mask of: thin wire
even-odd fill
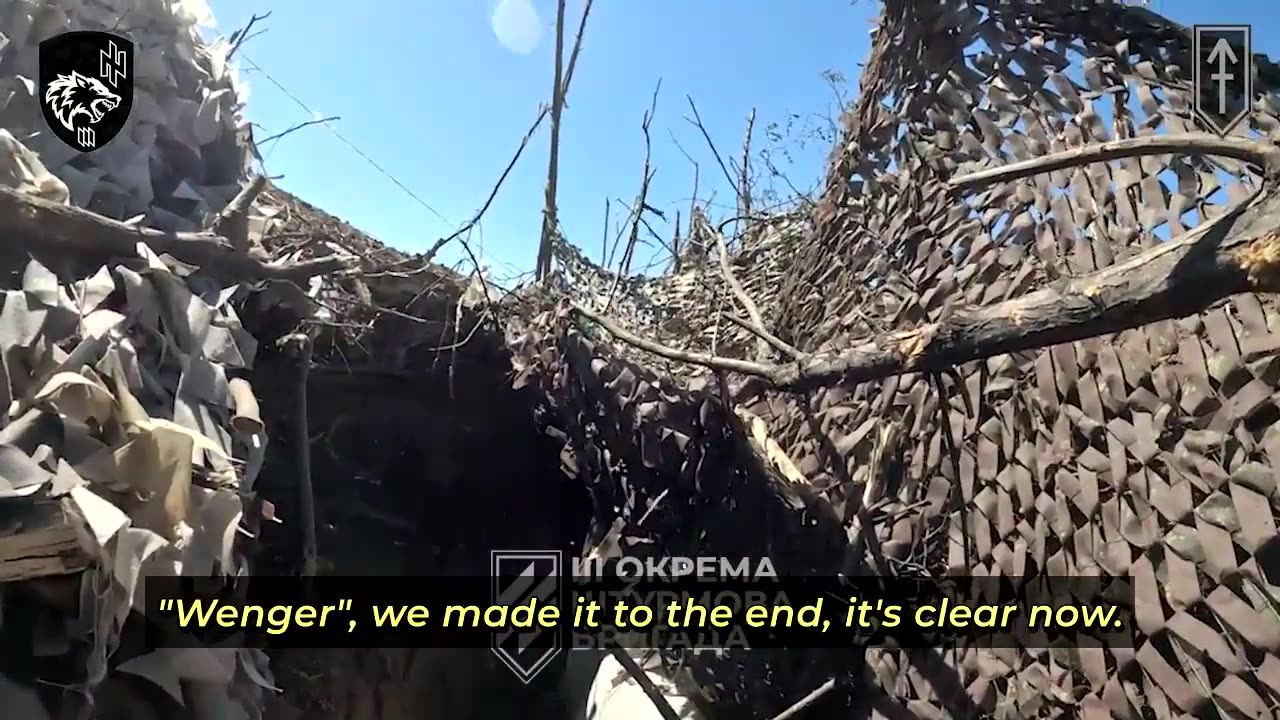
[[[340,141],[367,162],[419,204],[446,224],[450,226],[454,224],[399,180],[346,138],[328,122],[320,123],[326,128]],[[258,72],[312,117],[317,119],[320,115],[286,88],[270,74],[242,53],[238,56],[252,68]]]

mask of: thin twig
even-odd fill
[[[724,220],[719,223],[716,228],[716,232],[723,234],[728,225],[744,221],[761,222],[766,222],[772,219],[771,217],[758,215],[754,216],[748,215],[739,215]]]
[[[608,267],[607,261],[608,247],[609,221],[611,207],[612,203],[608,197],[606,197],[603,229],[601,261]]]
[[[251,40],[264,34],[269,30],[265,28],[251,34],[246,34],[243,42],[246,43]]]
[[[607,258],[602,268],[607,271],[613,266],[613,261],[617,254],[617,249],[628,226],[629,226],[633,211],[632,207],[620,199],[615,198],[613,202],[615,202],[623,206],[627,213],[626,219],[620,222],[616,222],[614,228],[614,239]]]
[[[697,208],[700,174],[700,166],[682,146],[669,129],[668,133],[671,140],[678,150],[693,166],[694,171],[693,186],[693,191],[689,199],[689,205],[688,226],[686,236],[686,252],[693,247],[694,237],[694,225],[697,214]],[[677,264],[672,270],[678,272],[680,268],[680,259],[677,257]]]
[[[671,272],[676,273],[680,272],[681,234],[681,212],[677,208],[674,226],[674,232],[671,244]]]
[[[283,131],[275,134],[256,142],[260,146],[272,141],[280,139],[298,130],[312,125],[328,123],[328,122],[340,120],[340,116],[328,116],[330,117],[319,118],[308,120],[290,127]]]
[[[656,231],[645,217],[641,213],[640,220],[646,231],[658,244],[661,250],[668,250],[669,246],[666,240],[660,235]],[[643,206],[647,208],[649,206]]]
[[[648,502],[646,511],[636,523],[637,528],[643,526],[647,520],[656,509],[669,492],[671,488],[664,488],[660,494]]]
[[[693,193],[690,199],[690,204],[686,246],[688,248],[692,248],[699,253],[697,257],[702,258],[704,247],[694,247],[694,222],[697,215],[697,195],[699,187],[700,173],[700,168],[698,163],[694,162],[694,172]]]
[[[488,284],[480,264],[469,243],[464,240],[461,244],[466,252],[474,267],[475,272],[481,286],[482,292],[485,298],[486,307],[493,307],[494,305]]]
[[[592,8],[592,0],[587,0],[584,6],[583,11],[577,31],[574,44],[562,83],[560,94],[563,101],[567,99],[569,89],[581,48],[586,24]]]
[[[691,96],[686,95],[687,100],[694,116],[692,120],[686,117],[686,119],[697,127],[700,131],[723,173],[725,178],[731,187],[734,187],[737,193],[737,183],[728,169],[713,141],[702,122],[694,101]]]
[[[735,324],[760,338],[784,355],[793,359],[802,357],[803,353],[799,350],[765,329],[748,320],[729,313],[725,313],[726,318]]]
[[[739,200],[739,216],[751,216],[750,148],[756,112],[754,106],[748,116],[746,130],[744,136],[742,150],[742,161],[740,169]]]
[[[599,325],[617,339],[640,349],[668,359],[762,378],[767,380],[772,377],[773,368],[760,363],[702,353],[674,349],[628,331],[601,315],[583,306],[575,304],[570,307],[574,312]]]
[[[827,681],[785,710],[774,717],[773,720],[788,720],[808,707],[834,688],[836,684],[835,678],[832,678]]]
[[[646,207],[638,202],[634,207],[629,208],[628,222],[623,225],[621,229],[631,228],[626,245],[605,304],[606,312],[611,305],[622,278],[629,275],[636,245],[640,243],[638,229],[641,215]],[[643,177],[640,193],[646,194],[654,173],[650,171]],[[646,158],[646,170],[648,170],[648,162]],[[620,199],[619,202],[626,206]]]
[[[249,32],[257,21],[268,19],[273,12],[269,11],[261,16],[254,14],[243,29],[233,34],[230,39],[231,46],[225,58],[229,61],[248,38]]]
[[[476,319],[466,336],[461,340],[446,344],[442,344],[432,347],[422,348],[427,352],[438,352],[455,351],[463,347],[470,342],[478,330],[493,313],[487,308],[480,318]],[[455,338],[458,333],[455,329]]]
[[[494,200],[497,194],[543,120],[547,116],[548,108],[544,105],[540,109],[536,118],[522,139],[516,151],[503,171],[483,204],[473,217],[448,236],[439,239],[417,260],[424,267],[429,263],[444,245],[470,231],[479,222]]]
[[[814,190],[805,191],[801,191],[793,184],[788,175],[780,170],[768,155],[766,151],[762,151],[761,156],[771,176],[781,178],[792,194],[798,204],[807,210],[811,210],[815,204],[812,198]]]
[[[642,183],[635,202],[631,210],[631,230],[621,263],[605,303],[605,311],[608,311],[623,276],[628,274],[635,247],[639,238],[639,227],[642,215],[646,208],[647,193],[654,174],[650,167],[651,155],[650,125],[656,111],[656,101],[663,81],[659,77],[652,95],[650,107],[643,117],[641,127],[645,142],[645,152],[642,175]]]

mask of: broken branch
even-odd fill
[[[574,44],[564,76],[561,88],[561,95],[562,99],[567,96],[568,91],[581,49],[586,23],[592,8],[592,0],[587,0],[584,6],[583,11],[577,31]]]
[[[166,253],[181,261],[199,266],[212,273],[225,275],[241,281],[274,280],[298,280],[317,275],[353,269],[359,265],[356,258],[329,256],[287,264],[271,264],[236,249],[227,238],[210,232],[171,232],[130,225],[78,207],[63,205],[0,186],[0,232],[6,232],[20,243],[59,247],[87,253],[103,254],[124,258],[137,257],[137,243],[143,242],[158,254]]]
[[[1256,164],[1270,176],[1280,169],[1280,151],[1273,146],[1250,140],[1197,133],[1143,137],[1093,144],[999,167],[958,176],[948,182],[949,187],[957,189],[977,189],[1002,181],[1011,181],[1080,165],[1126,158],[1173,154],[1194,155],[1217,155]]]
[[[544,206],[539,248],[535,270],[535,277],[540,280],[550,272],[552,239],[558,225],[556,200],[558,177],[560,123],[564,101],[564,86],[562,82],[564,29],[566,0],[559,0],[557,7],[553,95],[552,93],[549,165],[545,189]]]
[[[235,197],[220,211],[216,214],[209,226],[212,231],[227,238],[236,249],[246,253],[250,247],[248,235],[248,212],[253,202],[266,186],[267,180],[264,175],[257,175],[237,193]]]
[[[764,337],[769,335],[761,313],[756,305],[734,273],[726,242],[722,234],[718,232],[711,232],[704,222],[704,232],[712,234],[718,247],[721,271],[731,291],[745,310],[751,322],[751,326],[746,328],[758,337],[757,359],[764,359],[767,355],[767,348],[772,344]],[[797,357],[793,353],[790,357]]]
[[[580,51],[586,23],[592,4],[591,0],[586,1],[566,72],[563,67],[565,0],[560,0],[557,7],[554,81],[550,112],[551,116],[550,154],[545,194],[545,201],[541,236],[534,276],[541,281],[551,270],[551,254],[553,238],[558,229],[556,200],[558,177],[560,122],[573,71]]]
[[[233,33],[229,40],[231,46],[226,55],[226,59],[230,60],[248,38],[250,31],[257,22],[267,19],[271,16],[272,10],[260,16],[256,14],[252,14],[250,19],[244,28],[237,32]]]

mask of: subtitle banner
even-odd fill
[[[512,553],[493,561],[491,576],[337,577],[300,578],[259,576],[238,579],[146,578],[141,599],[155,646],[222,643],[232,639],[259,647],[492,647],[518,673],[532,674],[565,648],[747,649],[758,648],[934,647],[979,641],[989,647],[1047,647],[1078,644],[1082,638],[1114,647],[1133,647],[1133,589],[1128,580],[1091,577],[1043,577],[1026,581],[984,577],[918,578],[782,576],[753,567],[750,560],[678,558],[675,565],[639,565],[561,563],[558,551],[500,551]],[[699,572],[670,572],[674,568],[703,570]]]

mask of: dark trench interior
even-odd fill
[[[307,375],[307,417],[320,575],[488,576],[490,549],[560,547],[576,554],[589,529],[591,505],[584,485],[561,470],[561,443],[540,427],[536,398],[529,391],[512,389],[508,351],[491,337],[476,337],[456,353],[407,352],[397,371],[317,361]],[[572,712],[559,688],[564,659],[525,685],[486,649],[371,648],[273,651],[273,669],[284,694],[266,716],[384,720],[395,718],[568,717]],[[276,347],[263,345],[253,377],[271,440],[256,491],[274,504],[281,523],[264,523],[255,574],[296,574],[300,565],[301,537],[298,516],[298,360]]]

